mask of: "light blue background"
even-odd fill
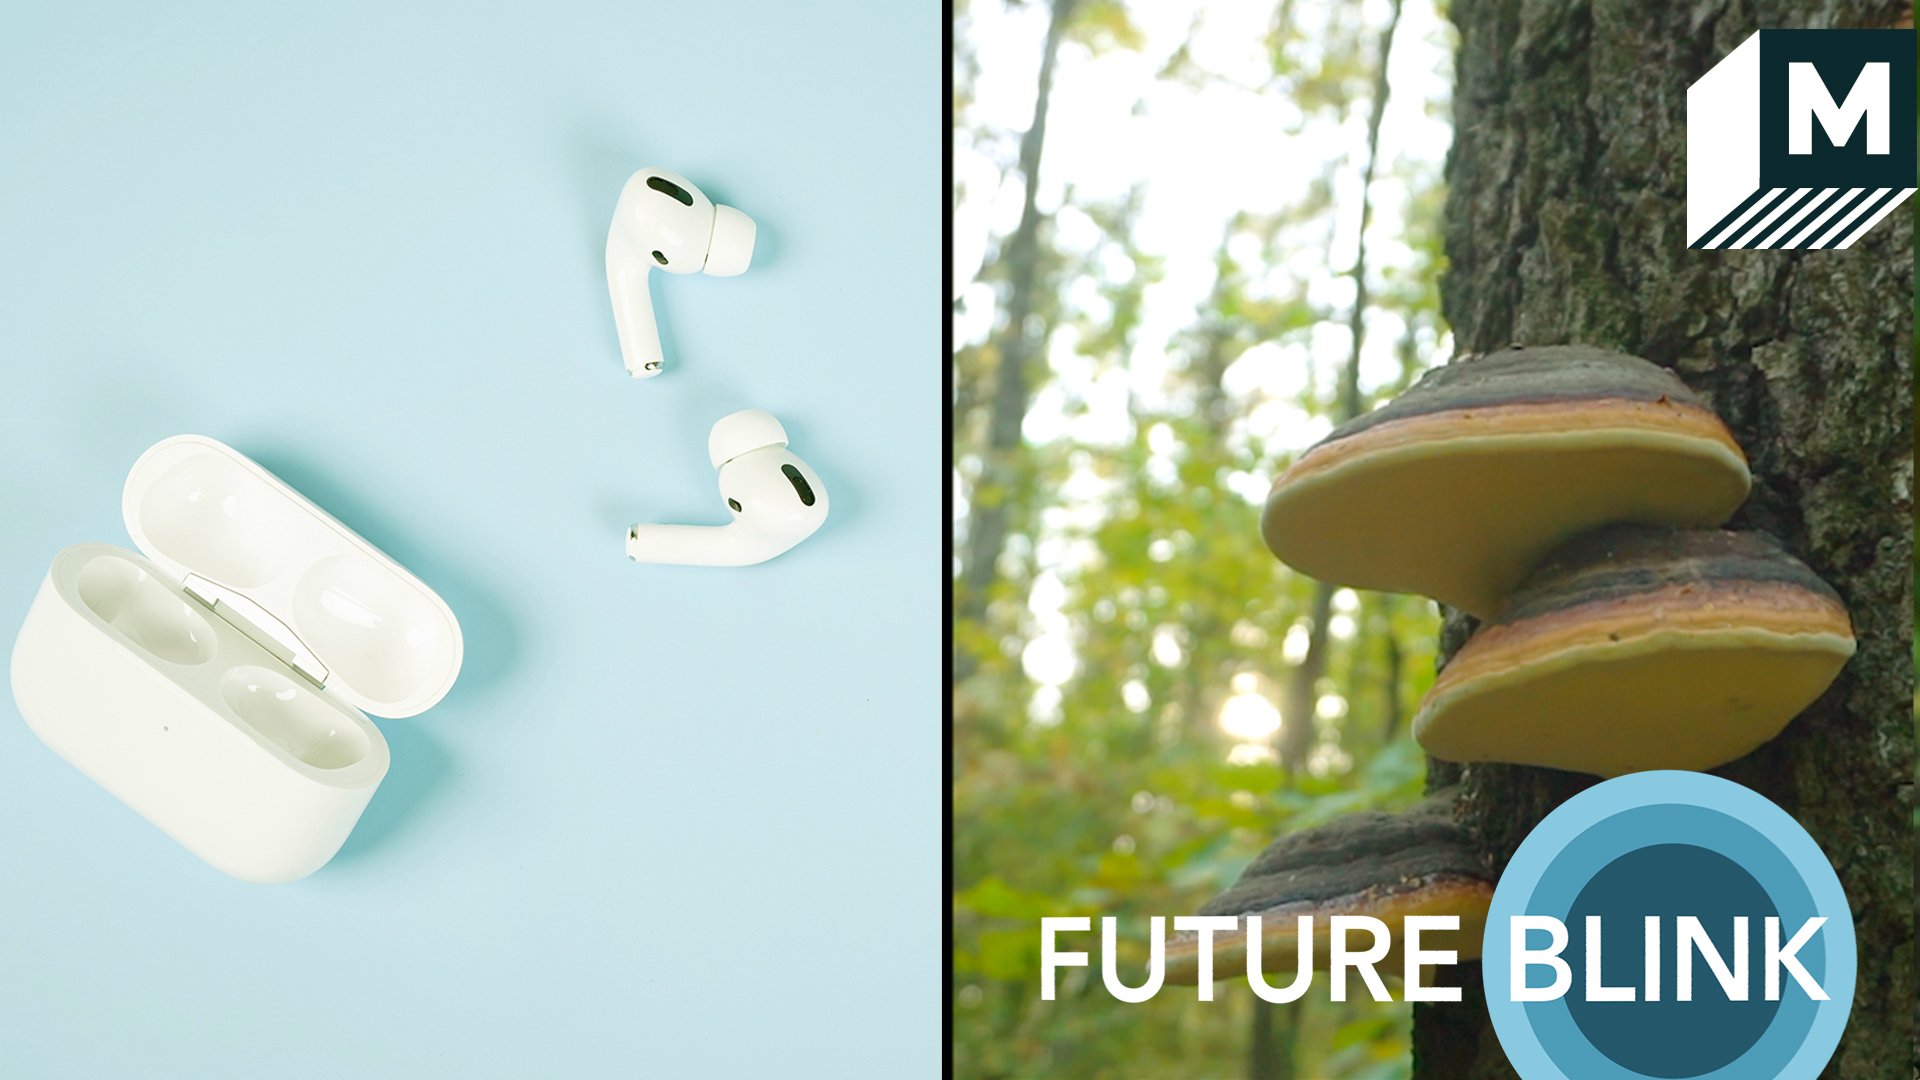
[[[154,440],[198,431],[245,451],[414,571],[450,602],[467,636],[464,674],[444,703],[413,720],[376,720],[392,744],[393,770],[338,859],[304,883],[265,887],[233,882],[202,864],[42,747],[0,694],[0,1076],[41,1079],[930,1075],[939,1055],[941,565],[940,10],[936,4],[621,3],[44,3],[9,7],[0,40],[0,642],[9,643],[54,553],[82,540],[127,544],[119,493],[129,465]],[[815,538],[769,565],[738,571],[633,566],[621,548],[630,521],[724,521],[703,445],[714,419],[750,405],[774,412],[831,489],[833,516]],[[670,370],[645,384],[627,378],[616,349],[601,260],[609,214],[626,175],[655,163],[684,173],[761,225],[753,269],[743,277],[656,279]]]

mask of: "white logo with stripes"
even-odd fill
[[[1765,183],[1762,139],[1780,140],[1775,151],[1818,164],[1822,153],[1860,137],[1864,140],[1855,154],[1883,158],[1893,152],[1893,140],[1914,138],[1912,124],[1895,125],[1887,62],[1864,62],[1851,86],[1829,86],[1811,62],[1781,62],[1785,94],[1776,93],[1774,115],[1762,117],[1762,38],[1777,31],[1756,32],[1689,88],[1687,110],[1688,166],[1688,247],[1703,249],[1846,249],[1915,192],[1912,186],[1845,186],[1851,170],[1843,164],[1832,170],[1836,186],[1781,186]],[[1763,136],[1762,123],[1776,125]]]

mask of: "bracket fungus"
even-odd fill
[[[1746,497],[1752,482],[1745,456],[1720,418],[1672,373],[1644,359],[1584,346],[1518,348],[1435,369],[1390,403],[1342,425],[1296,460],[1272,486],[1262,517],[1262,533],[1271,552],[1296,570],[1324,581],[1360,588],[1423,594],[1482,618],[1493,615],[1530,568],[1557,545],[1586,530],[1621,522],[1697,527],[1722,525]]]
[[[1550,555],[1516,591],[1499,619],[1482,626],[1442,669],[1412,722],[1415,738],[1434,757],[1457,762],[1505,762],[1610,776],[1647,769],[1708,769],[1746,754],[1771,739],[1828,687],[1856,648],[1848,611],[1832,588],[1767,534],[1618,526],[1581,536]]]
[[[1433,795],[1413,809],[1399,814],[1371,811],[1349,815],[1322,826],[1282,836],[1256,857],[1234,885],[1201,907],[1199,915],[1233,915],[1241,921],[1236,931],[1212,935],[1212,974],[1215,981],[1242,977],[1246,969],[1246,916],[1261,916],[1262,962],[1266,973],[1282,972],[1299,967],[1298,917],[1313,916],[1312,966],[1326,970],[1330,951],[1327,915],[1355,915],[1377,917],[1391,929],[1394,945],[1383,964],[1400,967],[1404,917],[1426,915],[1459,917],[1459,930],[1425,934],[1422,948],[1453,949],[1461,961],[1478,957],[1492,890],[1490,875],[1464,830],[1452,819],[1452,792]],[[1190,985],[1198,980],[1199,935],[1187,931],[1169,938],[1165,959],[1168,982]]]

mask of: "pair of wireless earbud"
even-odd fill
[[[627,535],[627,555],[638,562],[739,567],[766,561],[790,549],[818,529],[828,515],[827,491],[817,475],[787,448],[787,432],[773,416],[760,410],[744,410],[720,419],[710,431],[708,450],[732,521],[722,526],[633,525]],[[664,359],[650,294],[650,274],[657,268],[671,274],[739,275],[750,265],[756,234],[754,221],[738,209],[716,204],[684,177],[658,168],[636,172],[622,188],[607,242],[606,265],[619,343],[628,372],[636,378],[650,378],[661,373]]]

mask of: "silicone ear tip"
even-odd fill
[[[740,211],[730,206],[716,205],[714,224],[704,272],[712,276],[733,276],[744,272],[749,266],[755,245],[756,227],[752,219]]]
[[[788,437],[779,421],[770,414],[761,410],[751,409],[730,414],[718,421],[711,430],[709,440],[709,455],[712,465],[717,468],[747,453],[771,446],[787,446]]]

